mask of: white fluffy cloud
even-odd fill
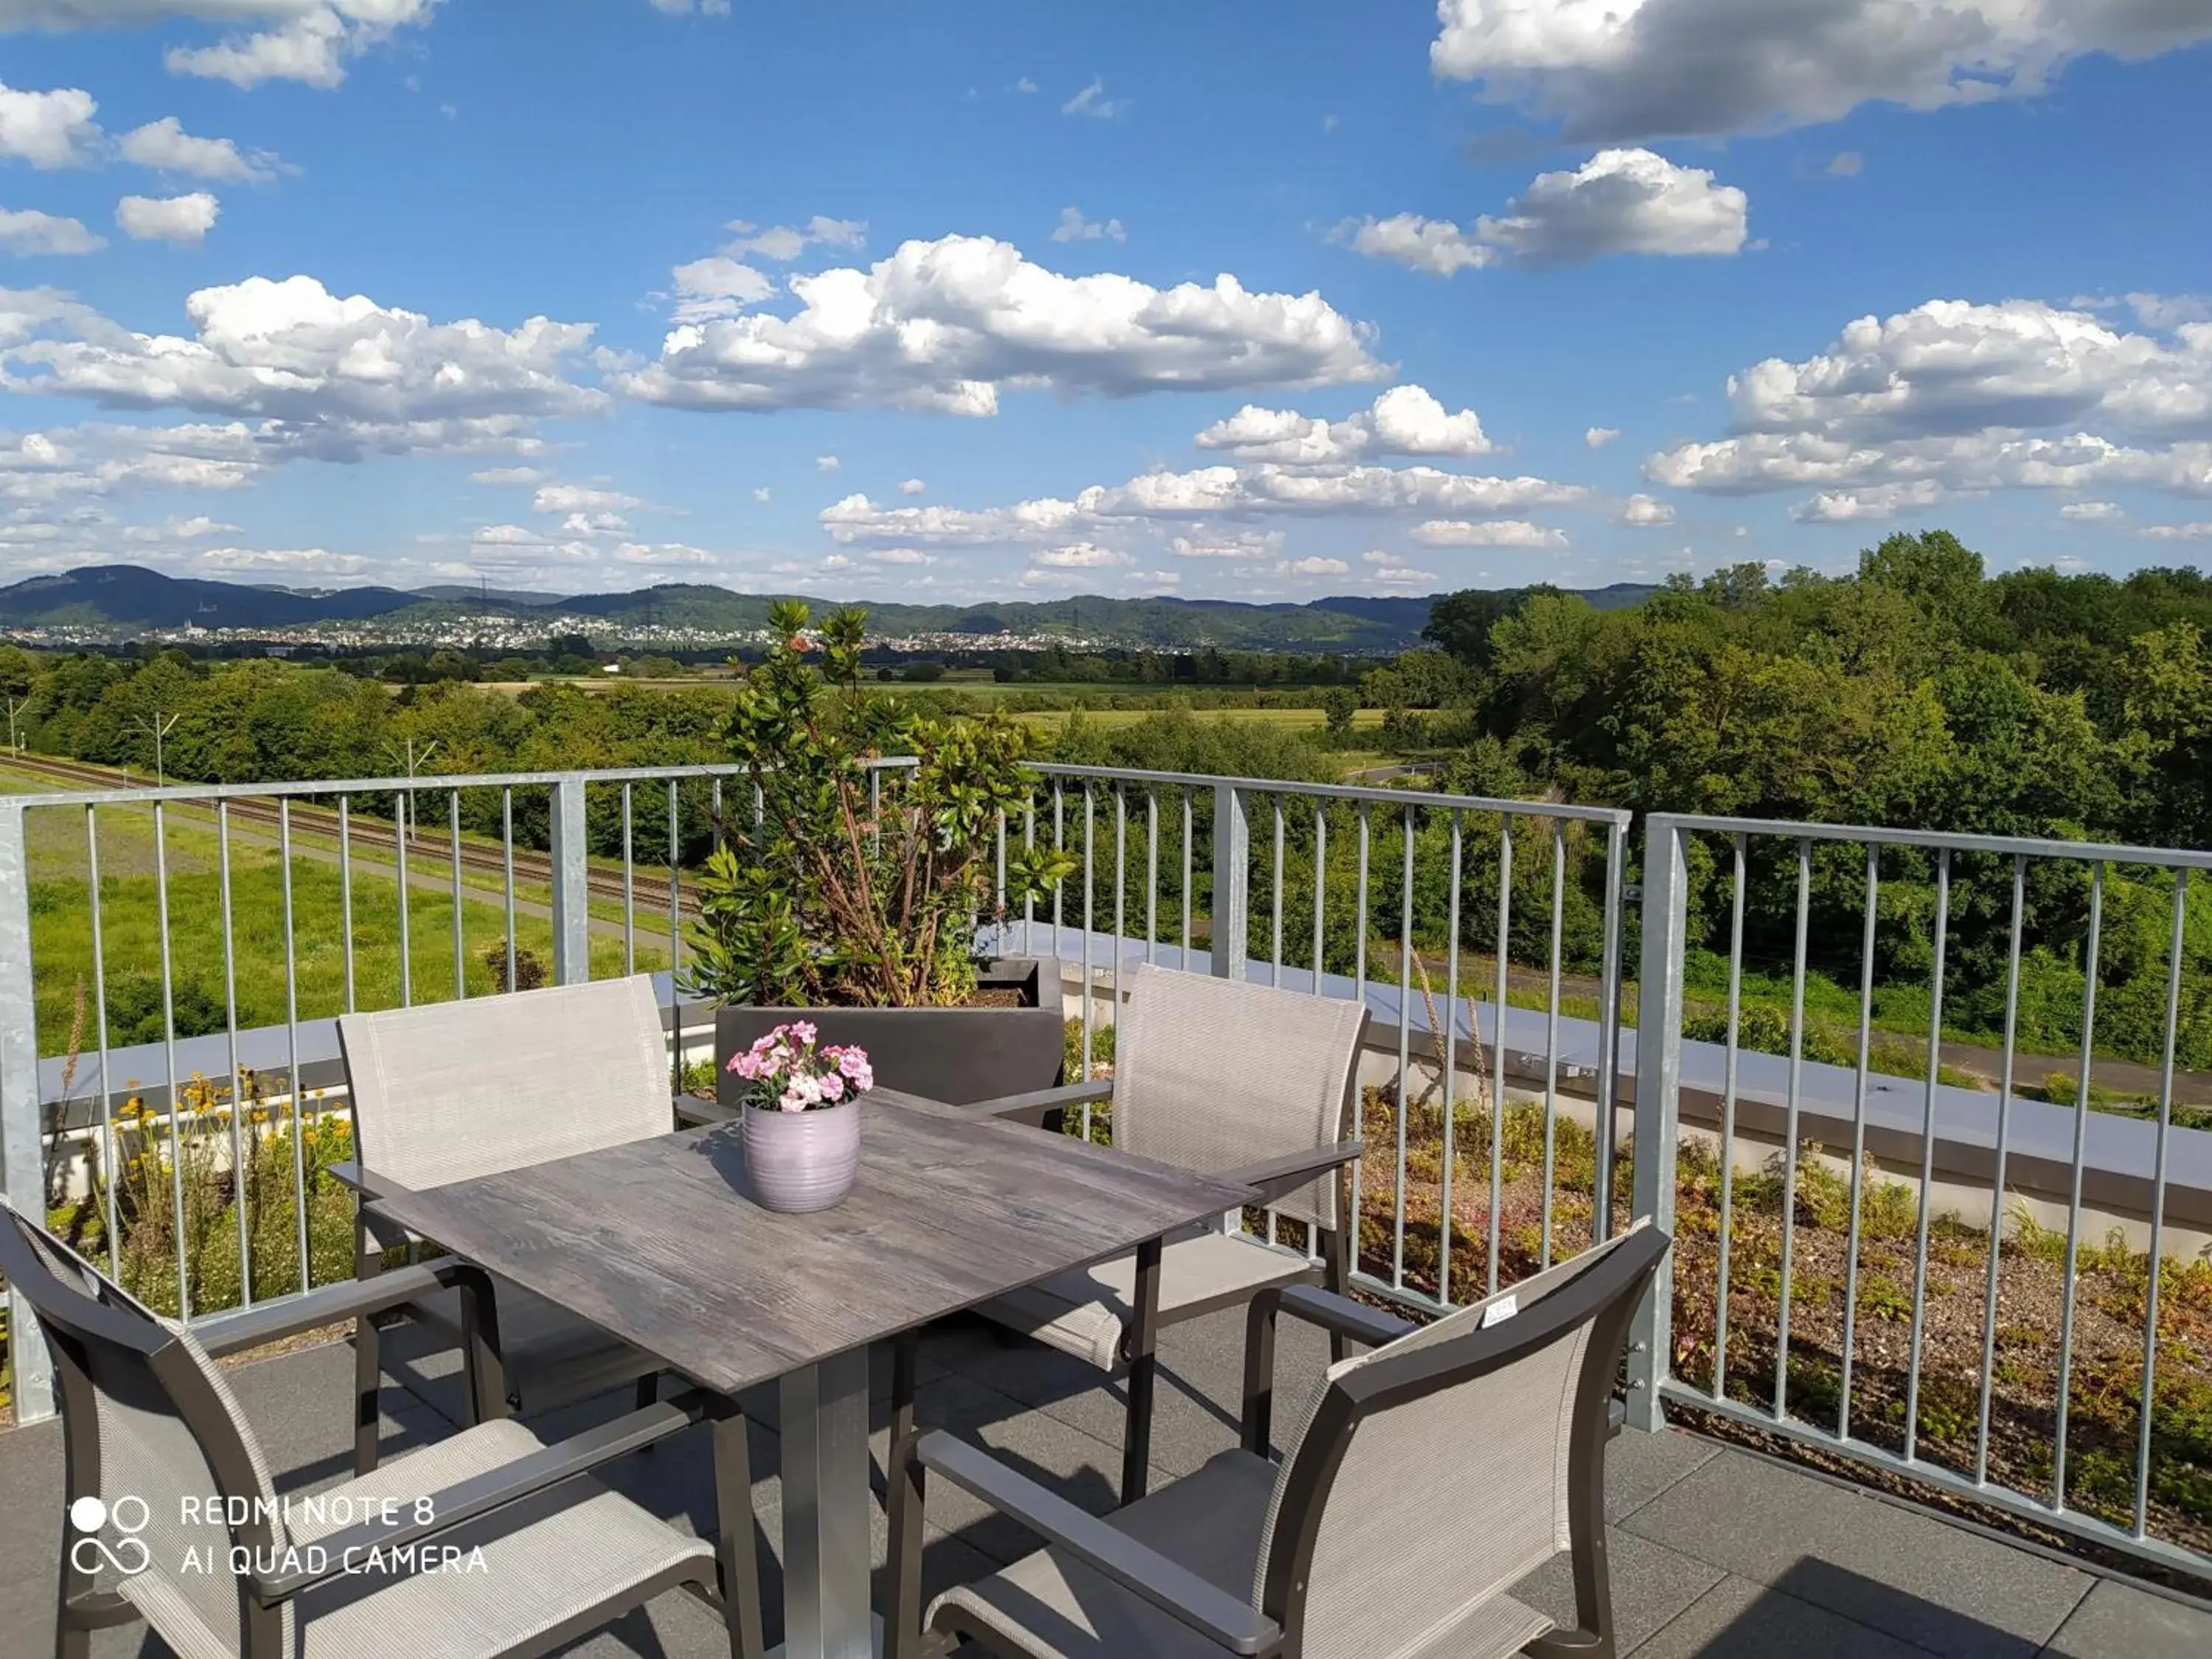
[[[569,360],[588,346],[592,327],[535,318],[507,331],[471,319],[447,325],[357,295],[340,299],[309,276],[259,279],[194,291],[185,301],[191,337],[137,334],[51,290],[0,290],[0,390],[79,396],[113,408],[178,408],[275,422],[258,440],[263,447],[349,459],[371,451],[516,452],[534,447],[530,428],[539,419],[595,412],[606,395],[566,379]]]
[[[1061,107],[1061,113],[1067,115],[1080,115],[1110,120],[1121,112],[1127,101],[1107,99],[1103,76],[1094,76],[1091,81],[1073,95]]]
[[[1565,532],[1524,520],[1504,520],[1482,522],[1459,520],[1429,520],[1415,525],[1408,533],[1425,545],[1441,547],[1561,548],[1569,544]]]
[[[901,494],[908,495],[916,495],[926,493],[927,487],[925,481],[918,477],[908,477],[899,484],[898,489]]]
[[[0,500],[44,507],[151,489],[185,489],[222,491],[241,487],[289,455],[281,437],[238,422],[155,427],[94,424],[14,435],[0,433]]]
[[[802,227],[775,226],[763,228],[744,220],[731,221],[725,228],[736,235],[721,251],[735,257],[756,256],[781,264],[799,258],[809,246],[819,246],[856,250],[866,243],[866,222],[815,215]]]
[[[96,156],[101,131],[93,118],[98,105],[89,94],[77,88],[27,92],[0,84],[0,160],[21,159],[42,170],[86,165]]]
[[[243,24],[268,23],[270,27],[198,47],[172,46],[163,59],[172,73],[219,79],[246,89],[272,80],[289,80],[326,89],[343,82],[348,60],[390,40],[399,27],[427,24],[441,0],[125,0],[112,6],[95,6],[91,0],[16,0],[24,9],[73,12],[91,21],[143,21],[161,15],[179,14]]]
[[[622,511],[644,505],[641,498],[617,491],[575,485],[548,484],[537,489],[532,501],[533,510],[542,514],[585,514]]]
[[[1583,263],[1613,255],[1724,256],[1741,252],[1747,238],[1747,197],[1737,187],[1717,185],[1709,170],[1680,167],[1647,149],[1612,149],[1601,151],[1577,169],[1542,173],[1498,216],[1482,216],[1469,228],[1410,214],[1346,223],[1333,234],[1360,252],[1446,276],[1463,269],[1513,263],[1536,268]]]
[[[2013,488],[2086,489],[2136,483],[2188,494],[2212,494],[2212,322],[2178,322],[2166,337],[2122,331],[2091,312],[2024,300],[1984,305],[1943,299],[1883,319],[1855,320],[1826,351],[1802,362],[1771,358],[1729,379],[1727,390],[1736,434],[1661,453],[1646,461],[1646,475],[1668,486],[1729,495],[1814,486],[1826,493],[1804,504],[1800,516],[1826,522],[1933,505],[1945,493]]]
[[[1398,555],[1383,550],[1370,550],[1361,555],[1370,580],[1382,586],[1413,586],[1437,580],[1436,573],[1413,568],[1403,563]]]
[[[2212,11],[2188,0],[1438,0],[1439,33],[1430,51],[1437,75],[1479,82],[1480,96],[1559,120],[1567,138],[1597,142],[1768,129],[1836,119],[1863,102],[1883,100],[1916,109],[2040,94],[2070,60],[2094,52],[2139,59],[2212,35]]]
[[[678,321],[689,322],[734,315],[771,297],[776,286],[764,273],[727,255],[713,255],[672,268],[675,301],[673,314]]]
[[[132,240],[162,240],[180,244],[198,244],[213,227],[221,210],[217,200],[211,193],[199,191],[166,199],[127,195],[118,203],[116,222]]]
[[[1169,547],[1175,556],[1185,558],[1224,558],[1249,561],[1279,556],[1285,538],[1281,531],[1218,532],[1197,526],[1193,535],[1172,537]]]
[[[1819,492],[1790,510],[1792,518],[1802,523],[1830,524],[1892,519],[1905,512],[1934,507],[1945,500],[1947,492],[1937,481],[1926,479],[1881,484],[1855,490]]]
[[[1337,422],[1249,404],[1197,434],[1194,441],[1199,448],[1226,450],[1242,460],[1277,462],[1287,465],[1340,465],[1367,454],[1474,457],[1490,453],[1492,447],[1474,410],[1449,413],[1425,387],[1407,384],[1381,392],[1370,407]]]
[[[1089,542],[1080,542],[1066,545],[1039,550],[1030,555],[1030,562],[1035,566],[1054,569],[1098,568],[1127,565],[1133,562],[1128,555]]]
[[[1594,450],[1602,447],[1620,435],[1620,428],[1595,426],[1586,428],[1583,436],[1586,446]]]
[[[818,521],[839,542],[904,542],[964,545],[1009,544],[1055,540],[1073,533],[1142,523],[1283,516],[1387,516],[1427,513],[1487,516],[1580,501],[1587,490],[1537,477],[1456,474],[1426,466],[1346,465],[1326,470],[1262,464],[1145,473],[1115,487],[1091,486],[1071,500],[1042,498],[1001,507],[969,510],[939,506],[892,507],[856,493],[823,510]],[[1209,556],[1203,548],[1243,546],[1210,532],[1188,535],[1176,550],[1185,556]],[[1474,526],[1472,533],[1491,533],[1492,526]]]
[[[1675,511],[1672,505],[1645,493],[1630,495],[1615,514],[1616,522],[1630,527],[1656,527],[1671,525],[1675,520]]]
[[[1062,209],[1057,225],[1051,234],[1051,240],[1060,243],[1083,240],[1109,240],[1117,242],[1127,241],[1126,230],[1118,218],[1110,218],[1102,222],[1087,221],[1079,207],[1071,205]]]
[[[1342,575],[1349,573],[1350,566],[1343,561],[1326,556],[1310,556],[1292,561],[1285,561],[1274,567],[1274,574],[1310,578],[1328,575]]]
[[[2061,519],[2072,522],[2097,523],[2114,521],[2124,516],[2123,509],[2115,502],[2093,500],[2064,504],[2057,510]]]
[[[520,466],[486,469],[471,472],[471,481],[488,485],[531,485],[542,482],[546,475],[540,470],[533,467]]]
[[[77,255],[95,252],[106,246],[105,241],[77,220],[33,210],[12,210],[0,208],[0,251],[20,255]]]
[[[264,182],[274,177],[283,163],[264,152],[243,153],[232,139],[197,137],[185,131],[179,118],[171,115],[122,134],[118,142],[118,150],[123,160],[147,167],[217,181]]]
[[[361,555],[334,552],[325,549],[268,549],[228,546],[205,550],[196,556],[192,562],[199,568],[223,572],[276,572],[304,574],[348,576],[358,575],[368,568],[368,560]]]
[[[1370,331],[1340,314],[1317,295],[1250,294],[1231,276],[1163,290],[1118,274],[1066,277],[1032,264],[1011,245],[988,238],[949,236],[933,242],[910,241],[868,269],[838,268],[790,279],[801,308],[789,319],[763,313],[684,325],[669,332],[654,362],[614,377],[617,388],[646,401],[700,409],[838,408],[876,404],[977,416],[995,414],[1001,388],[1110,395],[1165,389],[1218,391],[1263,385],[1310,386],[1380,379],[1389,372],[1369,354]]]
[[[2194,521],[2182,524],[2157,524],[2144,526],[2137,532],[2138,535],[2146,538],[2160,540],[2185,540],[2212,539],[2212,521]]]

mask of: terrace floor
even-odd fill
[[[2200,1659],[2212,1651],[2212,1613],[1973,1532],[1893,1502],[1684,1433],[1617,1438],[1607,1465],[1614,1597],[1623,1655],[1898,1658],[1928,1654],[2092,1659]],[[1119,1469],[1120,1397],[1088,1369],[1036,1346],[1005,1345],[988,1326],[957,1323],[933,1333],[923,1351],[921,1419],[975,1438],[1090,1510],[1110,1508]],[[51,1423],[0,1433],[0,1655],[52,1652],[52,1599],[63,1505],[61,1434]],[[240,1365],[231,1377],[286,1492],[342,1480],[349,1466],[350,1350],[342,1342]],[[1242,1318],[1225,1314],[1166,1332],[1154,1449],[1158,1476],[1171,1479],[1235,1442]],[[451,1356],[416,1353],[396,1331],[383,1406],[389,1456],[449,1433],[460,1406]],[[597,1659],[716,1659],[727,1652],[718,1617],[690,1597],[675,1592],[573,1650]],[[1018,1528],[942,1487],[932,1492],[927,1571],[933,1589],[985,1572],[1032,1547]],[[611,1468],[606,1478],[681,1525],[711,1525],[713,1498],[704,1451],[681,1438]],[[753,1460],[772,1641],[777,1638],[779,1501],[772,1399],[757,1426]],[[1327,1350],[1312,1333],[1291,1324],[1282,1334],[1283,1391],[1318,1376]],[[94,1659],[156,1658],[169,1650],[138,1628],[95,1633]],[[1564,1616],[1573,1606],[1562,1559],[1516,1593]],[[556,1414],[562,1432],[628,1408],[628,1391]],[[877,1462],[884,1457],[888,1359],[878,1370]]]

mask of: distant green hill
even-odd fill
[[[97,566],[33,577],[0,589],[0,626],[112,629],[119,633],[198,625],[211,629],[291,628],[321,623],[430,620],[470,613],[505,612],[557,628],[571,618],[579,630],[605,635],[651,626],[727,633],[763,629],[775,598],[696,584],[671,584],[626,592],[577,595],[562,599],[448,585],[410,592],[377,586],[318,592],[174,577],[133,566]],[[799,595],[819,612],[849,601],[869,612],[872,631],[882,635],[1012,634],[1128,647],[1174,650],[1205,647],[1380,653],[1417,644],[1432,597],[1339,596],[1303,604],[1255,605],[1227,600],[1080,596],[1043,601],[925,606]],[[1587,594],[1592,604],[1608,609],[1639,602],[1650,588],[1622,585]]]

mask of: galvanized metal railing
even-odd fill
[[[1575,1204],[1580,1236],[1601,1239],[1612,1231],[1622,909],[1628,813],[1614,809],[1341,785],[1050,764],[1027,811],[1000,833],[1081,854],[1079,873],[1053,895],[1048,919],[1030,904],[1001,936],[1027,953],[1048,949],[1079,969],[1082,1073],[1089,1077],[1099,1005],[1119,1006],[1126,964],[1152,962],[1366,1001],[1395,1054],[1387,1080],[1366,1092],[1365,1115],[1389,1137],[1387,1170],[1354,1169],[1353,1207],[1365,1228],[1354,1277],[1364,1287],[1434,1311],[1452,1305],[1456,1253],[1465,1253],[1484,1294],[1553,1259],[1563,1196]],[[1553,1164],[1564,1104],[1559,1064],[1565,922],[1571,890],[1595,930],[1594,960],[1592,1100],[1582,1107],[1594,1145],[1587,1202],[1559,1188]],[[1540,925],[1521,957],[1539,981],[1524,997],[1544,1030],[1545,1080],[1538,1098],[1518,1105],[1505,1092],[1516,908],[1516,847],[1526,841],[1542,859],[1533,889]],[[1516,1109],[1541,1115],[1535,1247],[1523,1253],[1501,1231],[1508,1200],[1507,1115]],[[1476,1002],[1462,965],[1487,943],[1491,1001]],[[1461,1121],[1471,1109],[1486,1119],[1487,1150],[1462,1146]],[[1461,1203],[1480,1204],[1480,1243],[1455,1237]],[[1487,882],[1468,868],[1470,828],[1484,839]],[[1432,1075],[1425,1097],[1416,1097],[1417,1043]],[[1483,1184],[1473,1194],[1455,1188],[1464,1161]],[[1428,1266],[1408,1266],[1409,1225]],[[1181,926],[1161,938],[1163,873],[1170,919]],[[1378,981],[1369,970],[1393,955],[1395,973]],[[1433,1179],[1416,1181],[1415,1164],[1435,1167]],[[1279,1226],[1272,1214],[1261,1224],[1272,1241]],[[1477,1072],[1471,1100],[1461,1079]],[[1378,900],[1395,896],[1394,919]]]
[[[2160,1367],[2160,1308],[2178,1144],[2187,1138],[2191,1199],[2201,1201],[2212,1138],[2173,1124],[2191,875],[2212,869],[2212,853],[1970,835],[1656,814],[1646,819],[1636,1079],[1635,1208],[1674,1232],[1679,1243],[1638,1322],[1632,1417],[1655,1428],[1670,1401],[1850,1458],[2116,1550],[2205,1575],[2212,1554],[2154,1532],[2149,1518]],[[2070,1477],[2069,1456],[2087,1437],[2075,1414],[2085,1263],[2085,1176],[2105,1185],[2104,1210],[2147,1218],[2140,1326],[2132,1354],[2104,1353],[2100,1375],[2136,1378],[2123,1489],[2109,1424],[2100,1433],[2096,1491]],[[2124,872],[2132,901],[2170,908],[2161,981],[2164,1034],[2154,1115],[2147,1123],[2092,1110],[2104,926],[2111,885]],[[2032,882],[2066,896],[2086,889],[2078,1042],[2069,1101],[2030,1099],[2017,1073],[2024,931]],[[1927,1021],[1915,1103],[1875,1102],[1893,1089],[1871,1062],[1878,941],[1886,893],[1905,885],[1928,921]],[[1747,893],[1762,886],[1788,905],[1789,1042],[1777,1125],[1771,1085],[1760,1103],[1767,1133],[1747,1135],[1742,1024]],[[1961,992],[1965,947],[2002,962],[2003,1042],[1992,1121],[1954,1109],[1979,1101],[1943,1081],[1946,996]],[[1848,1077],[1848,1108],[1810,1088],[1806,997],[1816,890],[1832,965],[1855,968],[1859,991],[1853,1064],[1816,1069]],[[1692,1079],[1686,1070],[1686,960],[1723,935],[1727,972],[1722,1064]],[[1948,1263],[1977,1329],[1967,1376],[1936,1370],[1930,1330],[1934,1262]],[[1717,1166],[1717,1216],[1680,1214],[1677,1203],[1712,1196],[1684,1174],[1685,1097],[1694,1093]],[[2020,1206],[2015,1182],[2030,1158],[2045,1169],[2063,1160],[2063,1246]],[[2057,1330],[2008,1325],[2000,1302],[2007,1274],[2056,1283]],[[1778,1211],[1747,1227],[1740,1196],[1745,1181],[1779,1182]],[[1867,1328],[1878,1320],[1885,1337],[1905,1322],[1904,1358],[1878,1377]],[[1841,1252],[1841,1273],[1808,1271],[1802,1253],[1812,1239]],[[1820,1154],[1815,1130],[1849,1133],[1840,1174]],[[2114,1243],[2099,1269],[2132,1274],[2132,1244]],[[1840,1242],[1819,1216],[1846,1181]],[[1755,1247],[1759,1284],[1747,1295],[1740,1250]],[[1833,1336],[1792,1324],[1811,1301]],[[1711,1307],[1711,1325],[1686,1336],[1674,1323]],[[1750,1376],[1729,1361],[1749,1341],[1761,1362]],[[1909,1297],[1873,1262],[1910,1273]],[[1887,1158],[1870,1146],[1870,1131],[1887,1128]],[[1689,1295],[1677,1280],[1694,1261],[1698,1277]],[[2034,1344],[2056,1343],[2046,1366]],[[1961,908],[1978,936],[1962,939]],[[1872,1238],[1877,1212],[1891,1237]]]

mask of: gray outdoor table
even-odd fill
[[[770,1213],[744,1195],[742,1146],[733,1126],[681,1132],[376,1201],[371,1210],[635,1344],[696,1383],[726,1399],[771,1380],[780,1384],[786,1654],[789,1659],[860,1659],[880,1651],[880,1627],[870,1608],[869,1346],[1028,1284],[1135,1251],[1139,1292],[1132,1389],[1151,1388],[1150,1343],[1161,1236],[1238,1207],[1252,1195],[1245,1187],[880,1089],[865,1097],[860,1172],[842,1205],[810,1216]],[[714,1422],[718,1507],[726,1571],[752,1539],[742,1417]],[[1149,1449],[1133,1438],[1126,1454],[1141,1468]]]

